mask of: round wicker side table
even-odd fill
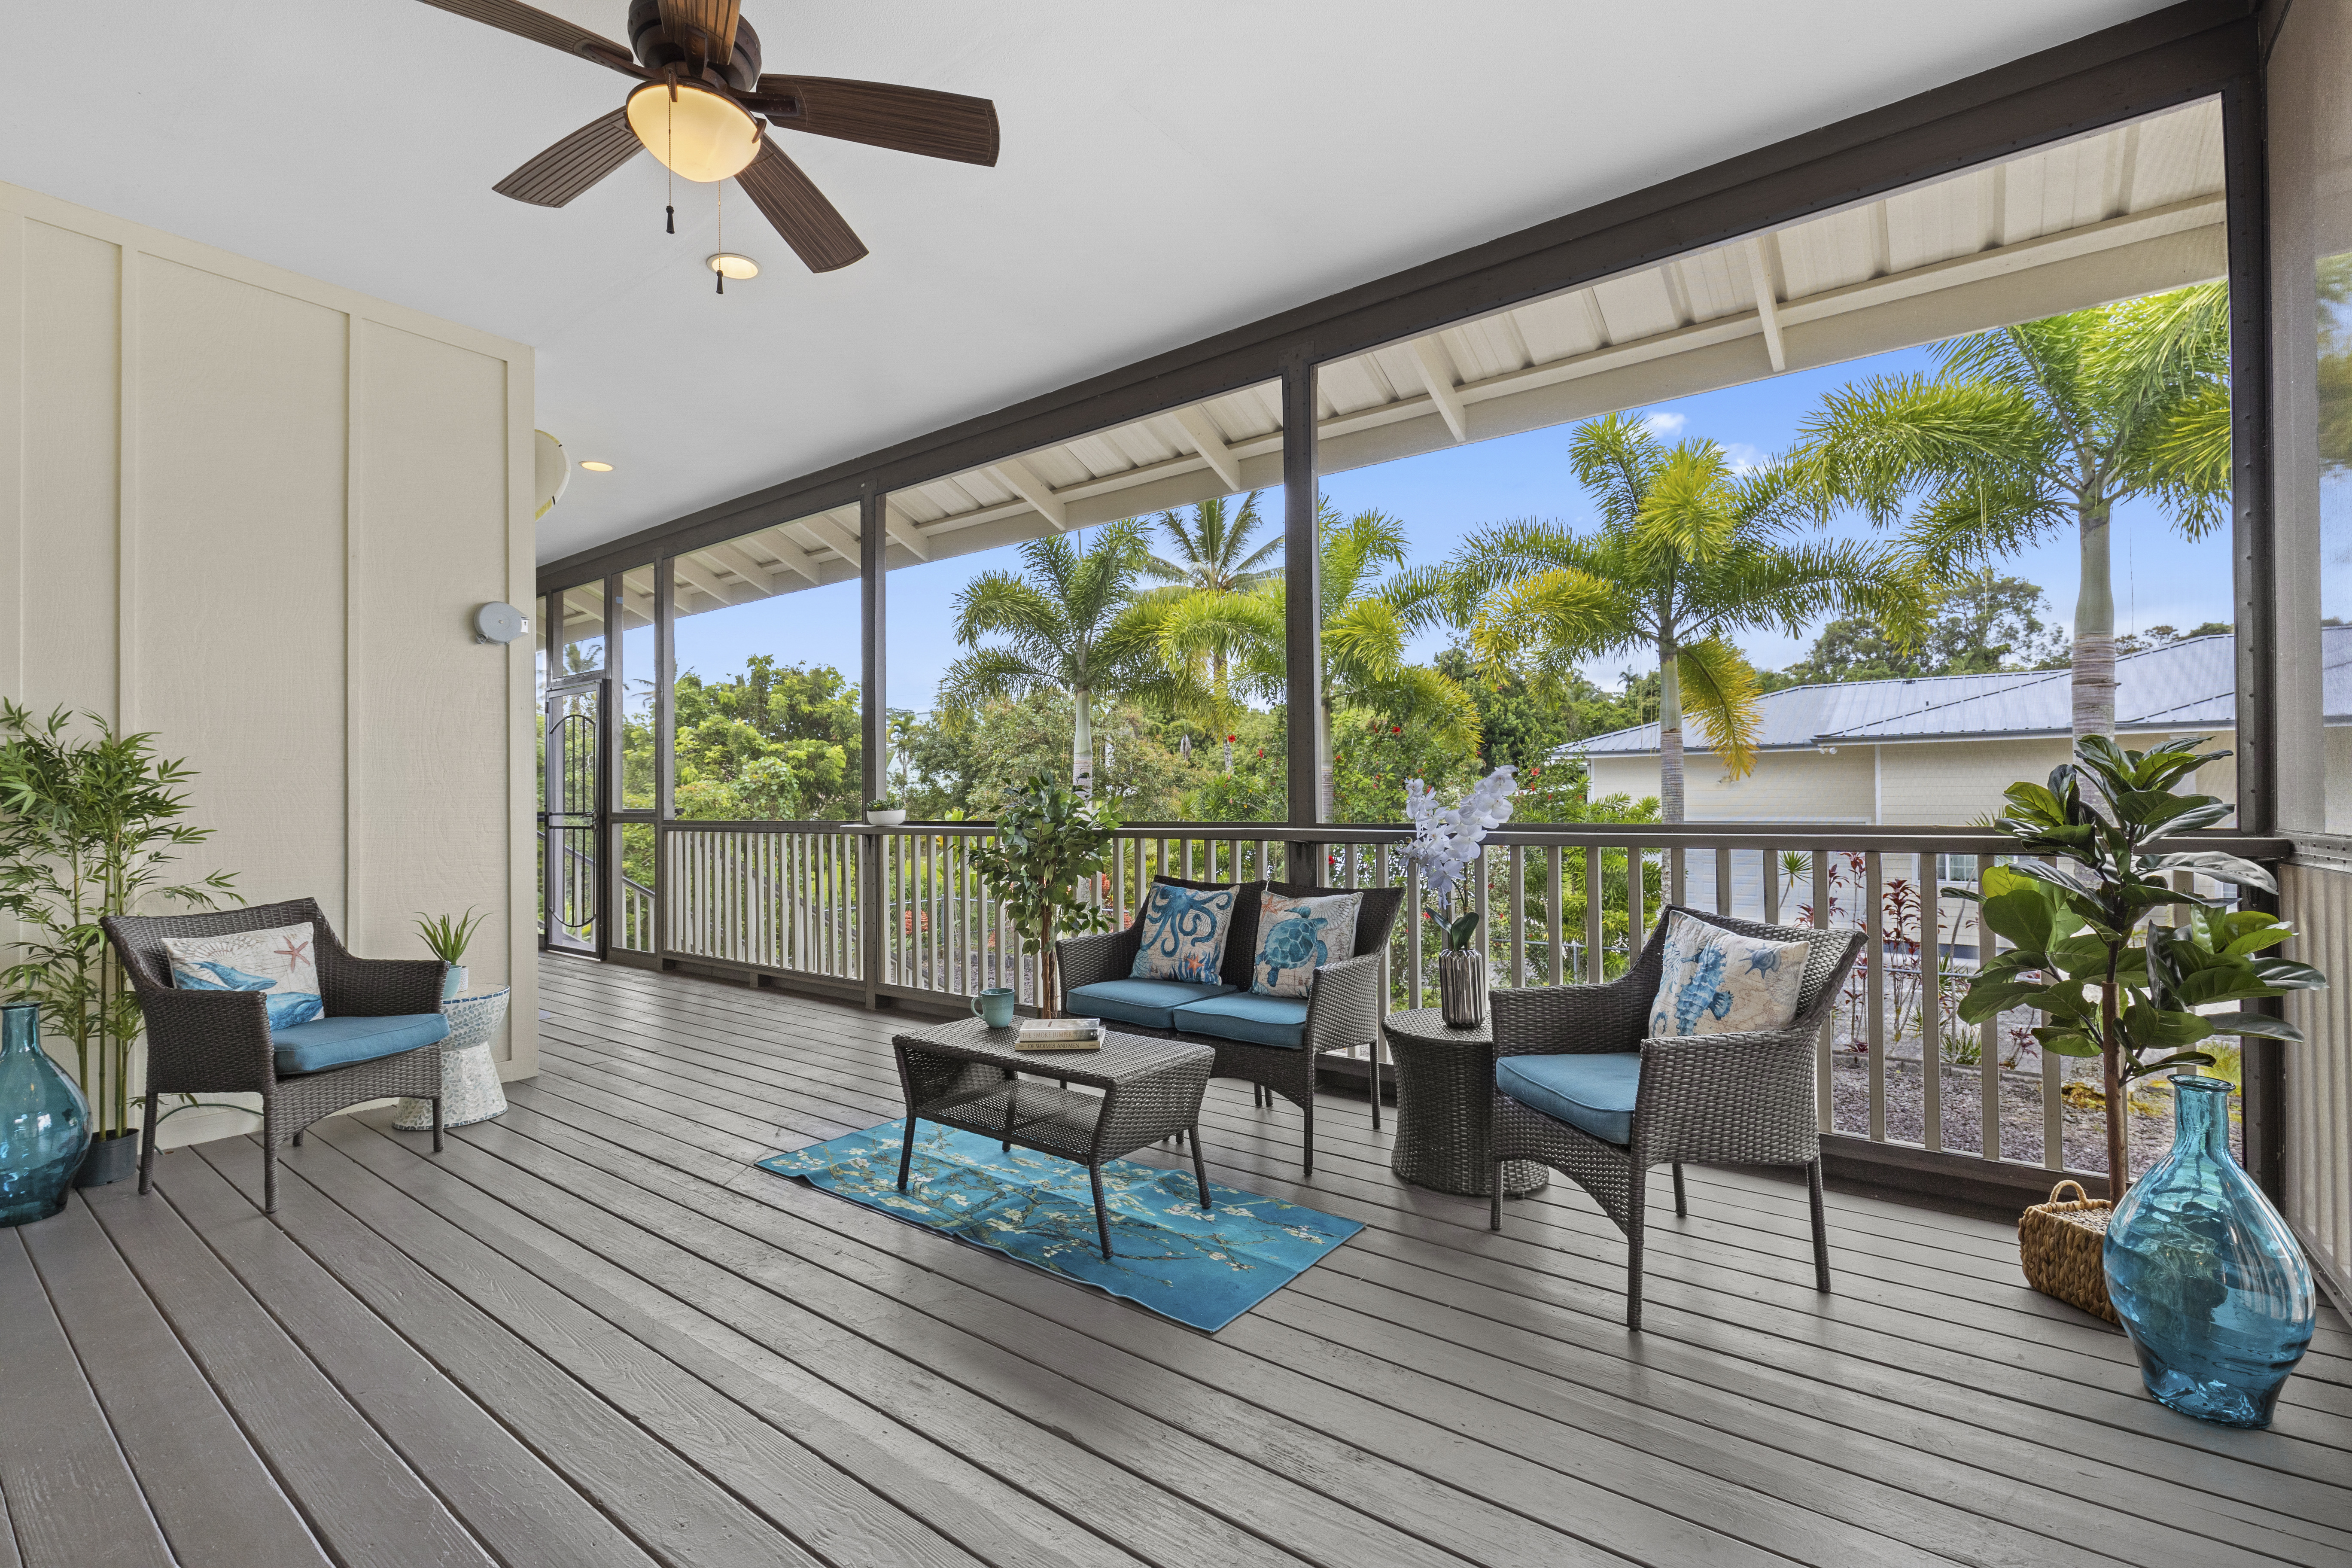
[[[1390,1013],[1383,1025],[1399,1100],[1391,1169],[1401,1179],[1416,1185],[1465,1196],[1490,1196],[1490,1129],[1493,1087],[1493,1055],[1490,1026],[1447,1026],[1436,1007]],[[1505,1166],[1505,1195],[1517,1197],[1543,1189],[1549,1183],[1549,1172],[1537,1161],[1512,1161]]]
[[[443,1127],[455,1128],[498,1117],[508,1109],[489,1045],[507,1016],[510,989],[503,987],[445,1001],[442,1008],[451,1030],[443,1043]],[[404,1131],[430,1130],[433,1108],[427,1100],[404,1098],[393,1126]]]

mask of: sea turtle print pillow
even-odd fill
[[[1231,931],[1238,887],[1207,890],[1154,883],[1140,921],[1141,939],[1130,977],[1217,984],[1223,949]]]
[[[1810,949],[1807,942],[1781,943],[1747,937],[1678,913],[1671,917],[1665,940],[1660,989],[1653,1005],[1647,1033],[1653,1038],[1785,1028],[1795,1017]]]
[[[323,1005],[316,964],[312,923],[303,922],[295,925],[217,937],[163,940],[174,987],[202,990],[257,991],[264,994],[269,1028],[276,1030],[322,1016]]]
[[[1316,967],[1352,955],[1356,925],[1362,900],[1360,891],[1300,900],[1261,889],[1257,950],[1253,976],[1252,992],[1262,994],[1303,997],[1308,994]]]

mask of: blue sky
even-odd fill
[[[1569,426],[1436,451],[1326,478],[1323,489],[1345,513],[1378,507],[1405,520],[1416,563],[1441,562],[1470,532],[1488,523],[1521,517],[1554,518],[1589,527],[1596,516],[1568,465]],[[2113,563],[2118,629],[2128,632],[2164,623],[2183,628],[2231,616],[2231,565],[2226,533],[2192,544],[2173,532],[2160,507],[2134,502],[2117,510]],[[712,678],[740,670],[750,654],[769,653],[782,661],[832,662],[854,677],[858,663],[856,585],[843,584],[681,619],[677,631],[679,666]],[[1933,371],[1932,358],[1923,348],[1687,397],[1645,409],[1674,439],[1713,438],[1739,461],[1784,451],[1822,394],[1860,377]],[[959,653],[952,633],[954,595],[973,574],[992,568],[1018,569],[1017,555],[1007,547],[893,572],[889,583],[888,689],[891,707],[929,710],[940,674]],[[2011,559],[2001,569],[2042,584],[2056,621],[2070,625],[2077,576],[2073,541],[2059,538]],[[1762,668],[1780,668],[1801,658],[1811,639],[1773,636],[1749,639],[1747,652]],[[1611,687],[1631,658],[1598,662],[1590,672]],[[1278,527],[1282,502],[1277,490],[1260,500],[1269,527]],[[1443,635],[1429,638],[1423,656],[1444,645]],[[1867,529],[1849,524],[1834,531],[1859,534]]]

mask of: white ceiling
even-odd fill
[[[771,70],[892,80],[993,98],[1003,134],[992,171],[802,136],[785,142],[873,251],[830,276],[810,276],[730,185],[725,238],[767,268],[718,299],[700,258],[715,247],[711,187],[681,186],[679,235],[662,232],[663,171],[643,157],[561,212],[514,204],[488,187],[530,154],[621,102],[625,79],[412,0],[118,0],[108,6],[104,70],[19,71],[0,104],[0,178],[530,343],[538,349],[538,423],[614,473],[580,474],[538,532],[545,561],[1822,124],[2156,8],[2155,0],[1974,0],[1969,6],[1888,5],[1882,0],[1492,1],[1436,6],[1423,0],[1208,0],[1105,5],[1097,0],[918,0],[829,7],[746,0]],[[543,7],[618,38],[626,0],[554,0]],[[40,37],[57,18],[57,0],[0,0],[9,37]]]

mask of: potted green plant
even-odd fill
[[[2020,782],[2004,792],[2010,810],[1992,825],[2016,840],[2021,858],[1983,870],[1979,894],[1986,924],[2014,946],[1986,957],[1958,1009],[1963,1021],[1979,1024],[2012,1008],[2033,1007],[2045,1020],[2032,1031],[2046,1052],[2102,1060],[2111,1207],[2100,1249],[2106,1300],[2135,1344],[2149,1392],[2183,1413],[2235,1425],[2265,1426],[2278,1390],[2312,1337],[2314,1308],[2309,1269],[2284,1223],[2228,1149],[2227,1080],[2194,1072],[2216,1062],[2207,1042],[2228,1036],[2300,1041],[2301,1033],[2283,1018],[2231,1006],[2326,984],[2317,969],[2271,952],[2296,933],[2276,916],[2194,887],[2199,878],[2272,892],[2276,883],[2263,866],[2214,849],[2158,850],[2168,836],[2225,821],[2230,804],[2173,788],[2189,773],[2231,753],[2200,752],[2204,739],[2178,739],[2139,752],[2095,734],[2078,742],[2075,763],[2053,770],[2046,785]],[[2131,1180],[2126,1092],[2134,1082],[2169,1071],[2176,1103],[2174,1147],[2137,1184]],[[2158,924],[2151,918],[2161,909],[2188,909],[2187,921]]]
[[[866,820],[872,826],[889,827],[900,826],[905,822],[907,814],[900,798],[897,795],[887,794],[867,802],[866,805]]]
[[[443,995],[446,1001],[464,994],[469,979],[463,959],[472,935],[488,917],[478,914],[473,905],[462,916],[453,917],[446,914],[428,917],[418,911],[414,922],[429,951],[449,966],[444,984]]]
[[[1405,810],[1415,831],[1402,858],[1421,876],[1433,906],[1423,912],[1438,931],[1441,948],[1437,963],[1441,1016],[1448,1026],[1473,1027],[1485,1024],[1491,975],[1486,953],[1469,945],[1481,926],[1475,910],[1449,921],[1445,916],[1462,877],[1481,858],[1486,834],[1508,821],[1514,810],[1511,798],[1517,789],[1515,765],[1504,765],[1479,781],[1454,808],[1444,806],[1433,791],[1419,779],[1407,781]]]
[[[75,736],[70,714],[61,707],[41,721],[14,701],[0,703],[0,913],[19,923],[18,960],[0,972],[9,999],[37,1004],[47,1034],[71,1046],[77,1078],[89,1103],[92,1142],[77,1183],[98,1185],[131,1174],[137,1152],[129,1056],[143,1025],[136,996],[99,922],[166,900],[191,909],[213,908],[233,881],[222,871],[183,883],[166,880],[180,852],[210,837],[210,830],[186,823],[186,784],[195,776],[184,762],[158,757],[151,732],[121,735],[99,714],[83,714],[91,734]]]
[[[1113,828],[1092,801],[1042,771],[1015,791],[997,819],[994,837],[973,850],[972,862],[987,889],[996,896],[1021,942],[1023,952],[1039,954],[1041,1010],[1046,1017],[1058,1015],[1055,943],[1058,937],[1103,931],[1111,923],[1108,912],[1083,898],[1081,884],[1109,870],[1115,844]]]

